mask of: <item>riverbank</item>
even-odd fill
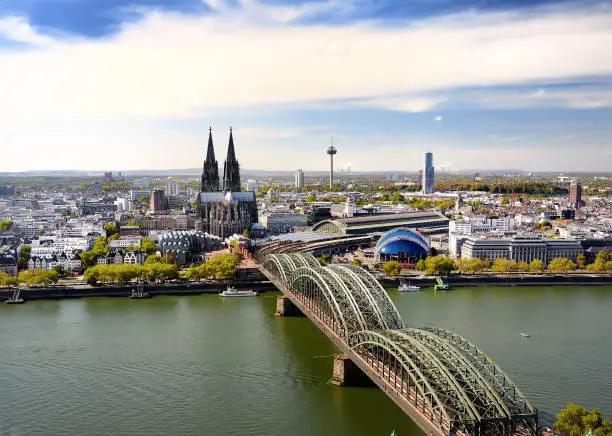
[[[516,274],[505,276],[481,275],[451,275],[443,279],[453,287],[508,286],[520,286],[593,285],[612,285],[612,275],[598,275],[578,274],[574,273],[565,275],[542,275]],[[190,282],[150,283],[145,285],[144,290],[153,296],[160,295],[188,295],[213,294],[225,289],[229,286],[233,286],[239,289],[253,289],[261,292],[270,291],[276,291],[274,285],[266,280],[256,268],[246,273],[242,273],[239,280],[216,282]],[[78,281],[73,284],[63,284],[46,287],[28,288],[21,288],[21,297],[25,300],[57,299],[70,298],[101,297],[127,297],[135,287],[135,284],[121,285],[103,285],[91,286]],[[395,278],[377,278],[384,288],[398,288],[400,280],[408,280],[412,284],[422,287],[433,287],[436,282],[434,277],[413,277]],[[14,289],[0,289],[0,302],[7,300],[13,295]]]
[[[81,285],[60,285],[45,287],[21,289],[21,296],[25,301],[32,300],[52,300],[68,298],[103,297],[129,297],[136,285],[103,285],[99,286]],[[225,282],[187,283],[183,282],[171,283],[156,283],[146,284],[143,290],[152,296],[165,295],[189,295],[216,294],[230,286],[234,286],[238,289],[252,289],[260,292],[273,291],[277,289],[270,282],[256,281],[244,282],[232,281]],[[13,295],[14,289],[0,289],[0,301],[6,301]]]
[[[540,286],[573,285],[612,285],[612,275],[587,275],[579,274],[557,275],[527,275],[529,274],[520,275],[516,274],[507,276],[479,275],[452,275],[444,278],[444,281],[455,287],[502,286]],[[407,280],[412,284],[423,287],[433,287],[437,281],[434,277],[404,277],[395,279],[386,278],[377,280],[385,287],[397,287],[400,280]]]

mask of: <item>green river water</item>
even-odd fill
[[[394,428],[398,436],[421,435],[419,429],[377,388],[338,388],[329,384],[334,346],[307,318],[278,318],[274,316],[276,293],[265,293],[256,298],[222,299],[215,295],[179,297],[158,297],[148,300],[108,298],[29,302],[20,306],[0,305],[0,436],[51,435],[95,436],[100,435],[245,435],[388,436]],[[448,328],[472,340],[504,369],[540,411],[545,423],[569,400],[612,416],[612,286],[459,288],[442,294],[428,291],[400,295],[392,289],[391,295],[408,326],[436,326]],[[530,333],[531,338],[520,337],[522,330]]]

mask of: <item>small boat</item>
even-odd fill
[[[219,293],[220,296],[225,297],[245,297],[256,296],[258,295],[257,291],[249,290],[238,290],[234,287],[232,286],[228,286],[226,290]]]
[[[25,300],[24,299],[20,297],[20,289],[15,289],[12,297],[5,301],[5,304],[24,304]]]
[[[434,290],[437,291],[447,291],[451,289],[450,285],[444,282],[441,277],[438,277],[436,280],[437,282],[434,287]]]
[[[137,290],[132,289],[131,291],[131,295],[128,297],[131,299],[142,299],[151,298],[151,295],[143,290],[144,289],[142,285],[137,287]]]
[[[529,334],[525,332],[521,332],[520,335],[520,336],[525,337],[530,337],[530,335]]]
[[[413,292],[420,291],[420,287],[419,286],[411,285],[411,283],[410,282],[406,283],[405,281],[401,281],[399,286],[398,289],[400,292]]]

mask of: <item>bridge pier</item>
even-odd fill
[[[277,298],[276,311],[275,316],[293,317],[303,317],[305,316],[300,310],[288,297],[284,296],[278,296]]]
[[[369,377],[345,354],[339,354],[334,357],[333,372],[331,383],[337,386],[345,386],[362,387],[375,386],[374,382]]]

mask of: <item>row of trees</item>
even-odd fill
[[[0,231],[7,231],[11,229],[13,223],[9,220],[0,220]]]
[[[136,279],[153,282],[176,279],[179,278],[179,270],[177,265],[159,262],[142,265],[132,264],[106,265],[96,265],[89,268],[84,275],[84,279],[88,284],[107,283],[126,283]]]
[[[24,284],[28,286],[45,286],[57,283],[61,275],[54,269],[50,270],[36,270],[30,271],[26,270],[19,272],[18,277],[10,276],[3,272],[0,272],[0,286],[5,287],[16,286],[19,284]]]
[[[546,266],[540,259],[534,259],[531,263],[523,262],[519,262],[509,259],[500,258],[492,262],[488,259],[483,260],[475,258],[471,259],[459,259],[453,262],[453,260],[446,256],[441,255],[437,256],[430,256],[417,262],[415,269],[419,271],[423,271],[430,275],[444,275],[448,274],[452,271],[456,271],[462,273],[479,273],[485,270],[490,270],[498,273],[521,272],[543,272],[547,267],[550,272],[566,272],[575,271],[580,265],[584,266],[585,260],[584,256],[580,255],[576,263],[569,259],[565,258],[555,258]],[[597,257],[595,263],[586,267],[589,271],[612,271],[612,253],[600,252]]]
[[[184,277],[189,280],[199,280],[212,278],[215,279],[228,279],[235,278],[237,274],[237,266],[241,260],[241,256],[235,253],[225,254],[227,255],[216,256],[198,266],[192,266],[185,272]]]

